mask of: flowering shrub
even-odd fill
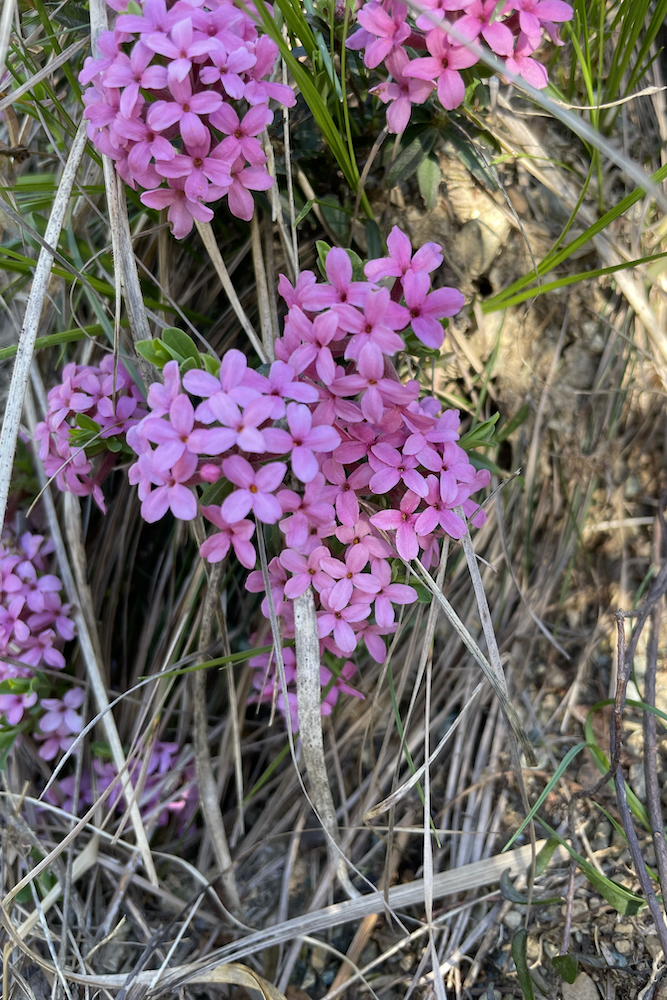
[[[99,58],[87,58],[78,80],[89,85],[83,96],[89,125],[88,134],[99,150],[114,160],[117,172],[132,188],[146,188],[140,199],[148,207],[167,210],[174,237],[181,239],[191,231],[194,219],[208,223],[214,216],[209,204],[226,196],[231,213],[248,222],[254,211],[252,191],[269,189],[273,183],[258,136],[274,119],[268,103],[273,98],[290,107],[296,102],[291,87],[268,80],[279,50],[268,36],[260,35],[250,13],[228,0],[207,0],[206,5],[179,0],[168,8],[164,0],[146,0],[142,3],[108,0],[114,9],[124,11],[116,18],[115,31],[105,32],[98,41]]]
[[[38,671],[42,665],[59,670],[65,666],[65,660],[59,647],[75,635],[70,606],[61,601],[62,584],[58,577],[48,572],[48,554],[53,550],[41,535],[25,533],[17,539],[7,531],[0,546],[0,706],[2,749],[4,754],[22,729],[35,729],[35,737],[41,744],[39,754],[48,761],[62,749],[68,749],[82,727],[82,720],[75,710],[83,704],[83,691],[77,687],[66,691],[62,699],[44,697],[51,685]]]
[[[489,472],[475,468],[459,444],[459,414],[429,396],[420,400],[418,381],[401,384],[390,357],[400,350],[439,350],[445,336],[441,320],[460,311],[464,297],[454,288],[431,289],[431,274],[442,264],[441,246],[429,242],[413,255],[408,238],[395,226],[388,239],[389,256],[365,264],[344,250],[320,245],[324,284],[310,271],[301,272],[295,288],[281,275],[279,289],[288,307],[283,336],[275,342],[276,361],[254,372],[240,351],[228,350],[221,364],[207,356],[204,371],[192,341],[179,331],[169,331],[170,354],[161,340],[141,343],[142,354],[164,367],[164,382],[149,387],[148,412],[132,409],[125,440],[137,456],[128,477],[138,488],[143,519],[152,524],[169,511],[180,520],[193,520],[199,511],[217,530],[201,545],[201,556],[214,563],[232,551],[250,573],[246,586],[251,593],[265,590],[253,540],[257,526],[277,524],[283,539],[281,549],[268,566],[275,611],[283,618],[285,639],[294,638],[293,600],[312,585],[315,590],[321,651],[344,664],[334,671],[322,666],[323,712],[330,712],[355,667],[347,660],[362,640],[371,656],[381,663],[387,654],[384,637],[396,630],[396,608],[418,600],[416,588],[399,581],[401,562],[420,556],[427,568],[437,562],[442,537],[461,538],[466,532],[465,516],[478,527],[486,518],[471,497],[489,482]],[[72,413],[74,394],[59,387],[51,392],[52,407],[62,398]],[[257,701],[271,696],[272,675],[257,682]],[[293,652],[285,648],[288,681],[293,680]],[[71,365],[67,383],[79,377]],[[269,616],[266,596],[261,609]]]
[[[486,45],[511,73],[522,77],[538,90],[548,86],[548,76],[545,68],[534,56],[546,31],[554,45],[563,45],[558,36],[558,24],[573,19],[573,7],[562,0],[462,0],[420,0],[421,13],[414,20],[412,12],[402,0],[369,0],[357,13],[358,29],[347,40],[347,48],[364,51],[364,64],[372,70],[383,65],[390,78],[370,89],[383,103],[388,104],[387,123],[390,133],[401,133],[409,123],[412,104],[423,104],[435,89],[442,108],[452,111],[464,102],[466,83],[461,72],[478,64],[478,57],[464,42]],[[452,25],[457,35],[446,32]],[[429,54],[415,56],[415,51]]]

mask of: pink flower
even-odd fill
[[[184,388],[192,394],[207,400],[222,392],[239,406],[245,407],[260,394],[257,390],[246,385],[246,376],[256,374],[247,371],[247,361],[245,355],[239,350],[233,349],[226,352],[223,357],[218,377],[200,370],[190,370],[184,375],[183,382]],[[210,406],[210,402],[204,402],[199,404],[195,413],[197,420],[207,424],[212,423],[216,418]]]
[[[182,83],[188,76],[192,67],[192,60],[199,56],[208,55],[212,47],[212,41],[207,37],[194,39],[192,19],[180,17],[173,25],[170,30],[170,38],[163,32],[154,33],[144,36],[145,43],[151,50],[164,56],[169,60],[167,69],[169,82]]]
[[[190,79],[186,77],[181,81],[174,78],[169,81],[169,88],[174,99],[170,101],[159,100],[150,106],[147,118],[148,126],[155,131],[160,132],[179,122],[180,132],[187,146],[192,147],[203,146],[206,141],[207,130],[201,120],[201,115],[209,115],[219,109],[222,103],[220,94],[210,91],[193,94]]]
[[[427,476],[428,492],[426,498],[427,508],[418,516],[414,527],[418,535],[426,535],[431,533],[439,526],[454,539],[461,539],[466,533],[466,527],[463,521],[442,500],[439,481],[434,475]]]
[[[142,203],[151,208],[158,209],[168,208],[167,218],[171,224],[173,236],[177,239],[182,239],[189,234],[192,229],[195,218],[203,222],[210,222],[214,215],[213,211],[200,201],[190,201],[184,191],[185,181],[182,177],[172,181],[168,188],[161,188],[144,192],[141,196]]]
[[[181,393],[181,382],[178,362],[174,360],[168,362],[163,369],[164,384],[156,381],[150,385],[148,391],[148,404],[154,417],[160,417],[168,414],[172,404]]]
[[[324,385],[329,385],[335,377],[336,368],[329,344],[338,337],[338,315],[330,310],[317,316],[312,324],[296,306],[290,311],[290,326],[305,342],[292,353],[289,360],[293,368],[300,373],[305,371],[314,362],[317,376]]]
[[[323,610],[317,612],[318,622],[318,635],[322,638],[332,633],[337,646],[345,653],[352,653],[356,649],[357,641],[356,636],[349,622],[356,622],[368,617],[370,613],[370,604],[356,604],[336,610],[327,605],[326,598],[322,597]]]
[[[340,443],[340,436],[332,427],[320,426],[312,427],[312,415],[306,405],[291,402],[287,407],[287,420],[290,432],[268,428],[264,433],[268,450],[279,454],[291,452],[291,466],[294,474],[303,484],[313,480],[319,471],[319,464],[314,452],[332,452]]]
[[[312,403],[317,401],[319,397],[318,389],[314,386],[301,381],[295,381],[295,370],[292,366],[278,360],[272,363],[268,376],[264,376],[254,371],[248,371],[244,379],[245,384],[261,393],[271,402],[272,408],[269,415],[269,419],[276,420],[282,419],[285,415],[286,411],[285,399],[295,400],[302,403]]]
[[[414,393],[397,381],[383,377],[385,361],[372,343],[367,343],[361,350],[358,361],[358,374],[343,377],[331,383],[330,388],[335,395],[349,395],[363,392],[361,407],[363,415],[371,424],[379,424],[382,419],[385,403],[400,406],[406,406],[414,399]]]
[[[184,189],[186,197],[191,201],[195,202],[200,198],[208,200],[209,182],[224,189],[231,185],[230,163],[222,153],[220,145],[215,148],[209,153],[211,142],[210,135],[207,131],[204,143],[200,146],[191,148],[187,154],[177,154],[166,160],[157,159],[156,170],[162,176],[168,178],[186,178]]]
[[[78,734],[83,727],[83,721],[81,717],[75,710],[83,705],[85,693],[81,687],[73,687],[64,694],[63,699],[41,699],[41,705],[46,711],[40,721],[40,727],[43,733],[53,733],[62,728],[67,730],[61,735]]]
[[[380,558],[385,558],[391,555],[391,549],[385,542],[372,534],[371,524],[363,516],[354,527],[343,526],[336,529],[336,537],[344,544],[349,546],[345,558],[347,563],[354,572],[360,572],[366,565],[371,557]]]
[[[438,349],[442,344],[445,335],[442,326],[437,320],[454,315],[464,306],[464,296],[456,289],[447,287],[438,289],[429,293],[430,279],[425,271],[416,272],[410,271],[403,277],[403,289],[406,305],[410,313],[412,330],[421,342],[433,349]]]
[[[537,89],[542,89],[548,85],[548,75],[544,66],[536,60],[532,58],[532,54],[539,45],[540,39],[534,36],[530,36],[522,32],[518,38],[513,56],[506,59],[506,66],[509,71],[521,77]]]
[[[363,305],[363,314],[351,306],[346,304],[336,307],[340,328],[353,334],[345,352],[345,357],[358,359],[364,346],[371,345],[374,353],[379,357],[383,354],[392,355],[403,348],[403,342],[395,331],[405,328],[409,321],[408,311],[390,300],[390,294],[387,288],[381,288],[376,291],[368,290]]]
[[[216,418],[224,425],[224,430],[201,433],[216,433],[220,435],[222,445],[220,452],[236,445],[242,450],[250,453],[263,454],[267,449],[264,434],[257,428],[269,418],[272,410],[272,402],[264,397],[258,397],[250,401],[242,413],[236,403],[224,393],[218,393],[210,398],[209,405]]]
[[[243,566],[251,570],[255,567],[256,555],[254,547],[250,541],[255,529],[254,522],[244,519],[230,523],[222,516],[222,508],[218,506],[202,506],[201,510],[202,514],[219,529],[219,532],[209,537],[202,545],[200,549],[201,556],[211,563],[219,562],[228,554],[231,545],[237,557]]]
[[[260,468],[256,473],[248,461],[240,456],[231,456],[223,461],[222,469],[226,477],[239,488],[224,500],[221,509],[222,516],[230,524],[242,520],[251,509],[257,519],[268,524],[274,524],[282,515],[282,509],[279,502],[273,494],[284,478],[287,468],[284,462],[271,463]]]
[[[436,82],[439,101],[446,110],[453,110],[463,102],[465,95],[465,85],[459,71],[475,64],[478,60],[478,55],[463,46],[455,46],[450,44],[444,31],[439,28],[435,28],[426,35],[426,44],[431,56],[415,59],[404,71],[405,76]]]
[[[213,65],[204,66],[199,72],[199,76],[202,83],[208,85],[220,82],[226,94],[236,100],[240,100],[244,94],[245,85],[240,74],[252,68],[256,62],[256,56],[248,50],[245,46],[241,45],[228,53],[222,46],[212,49],[210,55]]]
[[[352,263],[346,251],[340,248],[334,247],[326,254],[325,269],[329,285],[323,283],[309,284],[304,290],[302,297],[302,308],[310,312],[317,312],[342,303],[348,303],[354,306],[362,306],[368,289],[368,284],[364,282],[356,282],[352,281],[353,274]]]
[[[353,527],[358,522],[360,514],[357,492],[362,490],[368,485],[372,472],[370,465],[365,464],[357,468],[347,479],[344,467],[332,458],[323,464],[323,471],[329,481],[337,487],[335,501],[336,513],[341,524]]]
[[[286,582],[284,591],[286,598],[294,599],[304,593],[311,584],[319,594],[322,590],[328,590],[334,586],[334,581],[321,566],[323,558],[330,556],[330,550],[324,546],[316,546],[307,558],[291,548],[283,549],[279,557],[281,565],[294,575]]]
[[[267,190],[273,186],[273,180],[264,167],[258,166],[244,167],[244,158],[240,156],[233,165],[231,171],[232,183],[227,193],[229,209],[234,216],[245,221],[250,221],[254,211],[254,202],[250,191]]]
[[[38,695],[34,692],[25,692],[27,693],[5,694],[0,695],[0,716],[4,716],[8,726],[15,726],[20,723],[26,710],[36,704]]]
[[[512,0],[511,7],[518,11],[519,24],[522,32],[531,37],[540,38],[542,27],[548,28],[550,22],[562,22],[571,20],[574,15],[573,7],[562,0]]]
[[[441,266],[443,259],[441,246],[432,242],[426,243],[413,255],[410,240],[398,227],[394,225],[387,239],[387,245],[389,252],[389,257],[369,261],[365,266],[364,271],[365,275],[369,281],[375,281],[381,278],[391,276],[402,278],[410,271],[420,271],[431,272]]]
[[[419,549],[419,541],[414,527],[418,516],[415,512],[420,502],[420,496],[413,492],[408,490],[400,501],[400,510],[386,510],[371,516],[370,520],[373,525],[384,530],[394,530],[396,534],[396,548],[402,559],[409,561],[417,557]]]
[[[403,44],[410,37],[411,31],[410,26],[406,23],[407,9],[403,2],[392,2],[392,16],[378,3],[371,2],[364,5],[357,15],[358,22],[370,33],[377,38],[366,48],[364,60],[367,67],[374,68],[380,64],[395,48]]]
[[[193,520],[197,513],[197,504],[194,494],[184,484],[193,477],[197,467],[197,456],[187,450],[171,469],[165,468],[158,470],[162,473],[164,482],[155,489],[151,491],[142,504],[141,510],[142,516],[148,523],[153,523],[162,518],[169,508],[175,517],[184,520]]]
[[[321,563],[322,569],[338,582],[326,593],[326,600],[330,608],[336,611],[343,610],[349,603],[355,593],[360,601],[367,599],[372,600],[371,596],[379,592],[381,588],[381,581],[372,574],[357,572],[350,566],[349,553],[345,563],[328,555],[322,558]]]
[[[104,87],[124,88],[120,98],[120,111],[124,118],[131,119],[139,102],[144,103],[140,93],[140,88],[147,90],[163,90],[167,85],[167,70],[162,66],[148,66],[155,54],[150,48],[139,41],[134,44],[129,57],[120,52],[104,75]]]
[[[389,104],[387,111],[387,123],[390,133],[401,134],[409,123],[412,104],[423,104],[434,88],[433,83],[423,80],[409,79],[404,75],[403,71],[410,61],[408,56],[403,48],[397,48],[386,58],[385,66],[393,78],[393,82],[385,81],[369,90],[385,104]]]
[[[149,417],[142,422],[142,433],[145,438],[159,446],[155,454],[155,460],[166,469],[174,465],[185,453],[218,455],[229,447],[225,432],[217,429],[213,430],[194,429],[195,413],[189,397],[180,393],[171,404],[168,420]]]
[[[219,145],[220,155],[232,164],[240,157],[248,161],[252,166],[261,167],[266,163],[266,157],[257,136],[273,121],[273,114],[265,104],[254,107],[241,119],[229,104],[223,103],[210,118],[210,124],[227,136]]]
[[[427,493],[427,485],[422,475],[416,471],[418,463],[415,457],[408,455],[403,455],[396,449],[382,441],[373,446],[369,461],[374,472],[369,484],[371,491],[376,494],[383,494],[388,492],[392,489],[402,480],[408,488],[420,496],[425,497]]]
[[[373,576],[380,581],[381,587],[374,598],[375,616],[377,624],[382,627],[388,627],[394,624],[395,618],[393,603],[402,605],[414,603],[418,598],[416,590],[407,584],[391,584],[391,570],[389,564],[383,559],[374,559],[371,564]]]
[[[510,6],[506,4],[504,9],[499,10],[497,0],[475,0],[467,7],[464,16],[455,22],[456,31],[472,42],[480,33],[491,49],[500,56],[507,56],[513,54],[514,44],[514,37],[509,27],[500,22],[499,18]]]

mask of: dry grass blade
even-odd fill
[[[440,603],[447,617],[459,636],[483,671],[500,702],[508,722],[520,743],[529,766],[536,766],[535,754],[515,709],[507,695],[505,680],[503,675],[501,680],[449,602],[428,572],[419,560],[414,560],[419,569],[419,574],[415,573],[420,582],[426,585]]]
[[[4,77],[6,66],[6,61],[10,37],[17,4],[15,0],[4,0],[2,7],[2,14],[0,18],[0,80]]]
[[[162,988],[174,988],[186,982],[192,985],[216,981],[214,977],[223,963],[234,962],[257,951],[306,935],[312,935],[349,922],[355,922],[369,915],[385,912],[385,895],[379,891],[308,913],[252,934],[219,950],[207,960],[169,970],[170,974],[163,979]],[[452,870],[434,875],[432,893],[435,900],[497,883],[503,872],[509,870],[510,878],[524,872],[531,861],[531,845],[527,846]],[[420,879],[388,889],[387,897],[392,910],[424,903],[424,882]],[[127,975],[114,975],[87,977],[72,974],[69,978],[80,983],[96,984],[102,989],[118,989],[124,986]],[[149,982],[155,972],[145,972],[135,978],[140,982]],[[566,852],[559,848],[553,857],[561,858]],[[537,841],[538,850],[544,845],[545,841]]]
[[[434,763],[444,747],[465,719],[467,711],[474,703],[483,686],[483,681],[475,688],[467,702],[463,706],[455,720],[441,739],[426,762],[416,769],[407,781],[379,803],[370,809],[365,815],[364,820],[370,821],[398,804],[405,796],[421,779],[426,769]]]
[[[82,852],[75,858],[72,868],[72,880],[75,881],[82,877],[91,867],[97,863],[99,842],[98,837],[92,837]],[[59,899],[63,891],[63,886],[57,881],[41,901],[41,910],[44,915]],[[20,937],[25,939],[40,920],[40,913],[36,910],[15,929]]]
[[[195,224],[220,281],[232,307],[253,348],[262,362],[266,363],[268,359],[266,352],[246,314],[241,304],[226,267],[211,227],[209,223],[202,223],[195,219]]]
[[[310,585],[304,593],[294,599],[295,642],[297,673],[297,699],[302,750],[311,789],[311,793],[318,817],[327,833],[330,859],[335,864],[339,880],[350,898],[355,898],[360,894],[351,884],[340,846],[340,837],[325,758],[321,709],[321,659],[313,592]]]
[[[55,255],[43,247],[40,251],[26,310],[14,365],[0,438],[0,527],[4,524],[18,433],[40,319]],[[75,136],[54,200],[44,238],[46,243],[53,248],[57,247],[76,176],[86,145],[86,122],[82,120]]]

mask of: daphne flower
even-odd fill
[[[155,131],[162,132],[178,122],[181,134],[186,144],[191,147],[203,146],[206,141],[207,130],[201,120],[201,115],[209,115],[219,109],[222,103],[222,97],[217,92],[209,91],[193,94],[191,84],[188,77],[180,81],[174,78],[169,81],[169,88],[173,97],[172,101],[159,100],[150,106],[147,118],[148,125]]]
[[[233,456],[223,461],[222,469],[226,477],[239,488],[224,500],[220,512],[228,523],[235,523],[243,518],[252,509],[256,518],[264,523],[273,524],[282,516],[282,508],[273,493],[282,481],[287,470],[285,463],[279,462],[271,463],[260,468],[256,473],[248,461],[240,456]]]
[[[307,483],[314,479],[320,469],[315,453],[324,452],[332,452],[340,443],[340,435],[331,427],[320,426],[312,427],[312,416],[307,406],[291,402],[287,407],[287,420],[290,432],[277,429],[269,429],[264,432],[267,448],[274,453],[284,453],[291,452],[291,466],[294,474],[302,483]]]
[[[402,278],[410,271],[419,271],[432,272],[441,266],[443,259],[441,246],[432,242],[426,243],[413,254],[410,239],[395,225],[387,238],[387,247],[389,251],[389,257],[369,261],[365,266],[364,271],[366,278],[370,281],[374,281],[391,276]]]
[[[435,28],[426,35],[426,43],[430,56],[413,60],[404,71],[404,76],[436,82],[438,97],[445,110],[453,110],[463,102],[465,95],[465,86],[459,70],[473,66],[478,60],[478,55],[464,46],[457,46],[450,44],[444,31]]]
[[[255,568],[256,556],[254,546],[250,541],[255,529],[254,522],[244,519],[230,523],[223,517],[221,506],[202,506],[201,510],[203,515],[218,528],[219,532],[209,537],[202,545],[200,549],[201,556],[211,563],[220,562],[228,553],[231,546],[242,565],[251,570]]]

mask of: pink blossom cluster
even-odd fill
[[[0,548],[0,713],[3,726],[15,727],[21,724],[28,710],[35,709],[31,714],[39,719],[40,732],[36,732],[36,739],[41,742],[40,755],[49,761],[62,749],[68,749],[83,724],[75,710],[83,703],[83,690],[74,687],[65,693],[62,700],[41,697],[42,686],[35,673],[42,665],[61,670],[66,664],[60,648],[63,642],[74,638],[75,630],[70,606],[61,602],[62,583],[57,576],[48,572],[48,556],[53,547],[40,535],[27,532],[16,538],[9,533],[4,534]]]
[[[146,767],[143,758],[136,758],[129,766],[128,770],[132,786],[139,791],[138,802],[145,824],[156,822],[158,826],[165,826],[173,815],[178,818],[178,830],[183,833],[191,823],[198,805],[195,768],[191,752],[179,754],[179,743],[160,741],[154,745]],[[94,757],[91,768],[84,766],[80,778],[77,813],[84,813],[113,783],[113,787],[105,801],[105,808],[121,813],[125,811],[126,804],[114,764],[106,758]],[[53,784],[46,793],[47,801],[74,815],[75,778],[72,774]],[[188,758],[189,762],[180,765],[181,758]]]
[[[486,517],[471,498],[491,478],[486,470],[476,471],[458,441],[460,416],[430,396],[420,400],[417,380],[401,383],[390,357],[406,348],[403,337],[410,329],[427,347],[440,348],[444,335],[441,319],[459,312],[464,297],[453,288],[431,289],[431,274],[443,261],[440,245],[427,243],[413,255],[409,240],[396,226],[388,238],[389,256],[365,264],[365,280],[354,280],[350,256],[344,249],[329,249],[325,264],[327,283],[317,282],[314,272],[301,272],[295,288],[281,275],[279,289],[288,307],[283,336],[275,342],[276,360],[262,372],[249,369],[244,354],[232,349],[225,354],[218,375],[192,369],[181,376],[175,360],[164,366],[164,383],[149,387],[149,414],[130,428],[126,440],[139,457],[129,471],[130,482],[138,485],[143,519],[154,523],[170,510],[177,519],[192,520],[199,510],[196,485],[221,483],[223,502],[201,504],[201,512],[218,530],[203,543],[200,553],[211,562],[221,561],[232,548],[243,567],[255,569],[256,553],[253,538],[258,523],[279,526],[285,546],[268,566],[274,605],[284,621],[284,637],[294,637],[293,599],[313,585],[322,651],[346,661],[362,639],[371,656],[382,663],[386,653],[384,637],[396,629],[395,608],[418,600],[415,588],[396,579],[402,570],[392,559],[411,560],[419,555],[428,567],[438,560],[440,540],[446,535],[459,540],[468,529],[457,508],[478,527]],[[351,671],[347,662],[328,690],[324,711],[330,710]],[[249,591],[264,591],[263,573],[254,569],[246,584]],[[331,675],[323,667],[323,684],[331,683]],[[259,699],[266,697],[266,684],[260,685]],[[261,606],[268,618],[267,598]]]
[[[106,355],[98,366],[68,364],[63,371],[62,382],[48,392],[48,411],[43,422],[38,423],[35,429],[35,438],[47,476],[54,477],[60,490],[82,497],[92,495],[101,510],[106,511],[101,485],[115,463],[116,457],[112,450],[107,450],[111,440],[123,437],[128,430],[146,411],[141,394],[124,365],[120,362],[114,375],[114,360],[112,355]],[[98,429],[88,448],[73,441],[72,432],[80,415],[95,423]],[[103,452],[100,462],[95,463],[89,452]]]
[[[180,0],[168,6],[164,0],[108,0],[120,12],[113,31],[105,32],[98,41],[99,58],[87,58],[78,80],[89,85],[83,96],[89,123],[88,135],[101,152],[113,159],[119,175],[133,188],[146,188],[140,199],[148,207],[167,210],[174,237],[181,239],[191,231],[194,219],[207,223],[214,217],[210,204],[226,196],[231,214],[248,221],[254,210],[252,191],[267,190],[274,184],[266,168],[266,157],[258,137],[274,119],[268,103],[272,98],[289,107],[296,102],[291,87],[269,81],[279,49],[273,40],[258,33],[251,2],[246,9],[230,0]]]
[[[364,64],[373,70],[383,64],[389,78],[370,90],[384,103],[388,104],[387,121],[390,132],[401,133],[408,124],[413,104],[423,104],[435,89],[443,109],[453,110],[462,104],[465,96],[465,83],[461,71],[470,68],[479,62],[475,49],[481,44],[503,62],[510,73],[520,76],[535,88],[542,89],[549,83],[546,68],[533,56],[542,42],[545,31],[555,45],[563,45],[558,36],[558,24],[573,19],[573,7],[562,0],[444,0],[420,0],[421,12],[412,23],[412,12],[402,0],[369,0],[357,13],[358,29],[346,42],[352,50],[364,50]],[[427,51],[428,55],[412,57],[414,51]]]

